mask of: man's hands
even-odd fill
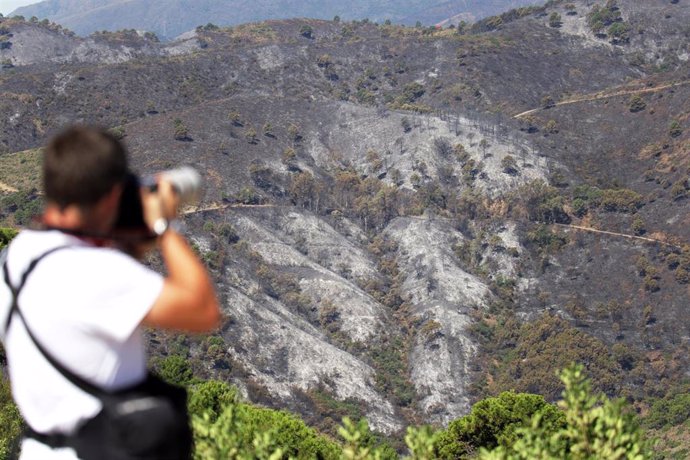
[[[158,241],[168,273],[161,293],[143,322],[149,326],[193,332],[205,332],[217,327],[220,321],[220,311],[212,281],[206,269],[197,256],[191,249],[183,237],[172,229],[163,233]],[[142,203],[144,210],[144,219],[150,229],[155,230],[156,222],[162,219],[169,221],[177,217],[179,199],[170,182],[159,177],[158,192],[142,191]]]
[[[180,201],[179,197],[175,192],[170,182],[161,177],[158,180],[158,186],[156,191],[151,191],[145,188],[141,189],[141,199],[143,210],[144,220],[150,230],[155,230],[157,222],[164,218],[167,223],[176,218],[178,214],[178,208]]]

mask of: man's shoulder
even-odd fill
[[[76,237],[55,231],[35,231],[27,230],[21,232],[11,243],[7,254],[9,267],[12,273],[21,272],[27,269],[31,262],[49,253],[39,264],[43,267],[48,267],[69,273],[76,271],[98,271],[105,266],[111,269],[120,268],[125,270],[130,267],[140,265],[137,261],[119,251],[110,248],[98,247],[88,244]]]

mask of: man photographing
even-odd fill
[[[125,149],[115,138],[105,131],[88,127],[72,127],[55,137],[46,148],[44,155],[43,178],[46,204],[43,215],[44,230],[24,230],[11,242],[6,254],[5,275],[7,283],[0,283],[0,336],[4,342],[14,398],[29,427],[29,434],[22,444],[21,460],[82,459],[91,456],[77,446],[105,442],[100,458],[129,458],[127,453],[109,456],[107,442],[100,439],[107,399],[97,392],[118,393],[149,380],[140,326],[145,326],[193,332],[208,331],[218,326],[220,313],[212,282],[206,270],[184,239],[170,224],[177,216],[178,199],[169,181],[159,177],[156,193],[142,188],[141,199],[144,220],[154,234],[168,274],[164,277],[142,265],[137,260],[114,248],[110,236],[116,220],[126,178],[129,174]],[[143,407],[140,398],[126,407]]]

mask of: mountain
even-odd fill
[[[444,29],[414,28],[361,21],[277,20],[224,28],[206,25],[178,41],[160,44],[152,36],[128,31],[77,37],[54,24],[5,18],[0,27],[0,179],[3,223],[25,225],[40,203],[38,149],[55,132],[73,121],[108,125],[129,147],[134,165],[144,174],[192,163],[206,178],[204,200],[186,213],[189,237],[212,271],[228,318],[215,338],[149,335],[151,350],[157,356],[183,355],[198,376],[213,376],[235,383],[250,400],[297,411],[326,432],[344,415],[365,417],[381,433],[395,433],[413,421],[444,424],[467,412],[473,400],[511,388],[558,398],[560,387],[554,373],[572,360],[584,363],[596,389],[625,398],[643,415],[661,398],[683,394],[689,360],[687,307],[690,266],[689,228],[690,88],[687,37],[690,3],[661,0],[598,2],[579,0],[508,11],[463,28]]]
[[[45,19],[58,23],[80,35],[88,35],[96,31],[107,30],[134,29],[154,32],[160,38],[169,39],[207,23],[225,26],[272,19],[284,19],[300,17],[331,19],[337,16],[347,20],[367,18],[379,22],[390,20],[395,23],[414,24],[419,21],[429,26],[455,15],[464,14],[469,19],[486,17],[515,7],[535,3],[529,0],[456,0],[441,2],[434,0],[375,1],[367,0],[356,0],[345,2],[332,0],[320,1],[300,1],[290,0],[274,1],[262,0],[250,2],[239,0],[126,0],[47,0],[42,2],[16,9],[12,14]]]

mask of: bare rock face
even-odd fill
[[[373,383],[374,372],[371,367],[327,342],[323,334],[276,302],[255,302],[236,289],[232,288],[227,292],[228,312],[236,321],[236,325],[228,331],[226,339],[230,346],[228,352],[249,370],[251,376],[267,388],[275,397],[290,399],[295,387],[305,390],[316,387],[328,381],[337,399],[352,399],[364,402],[368,409],[366,415],[375,429],[390,434],[403,428],[391,405],[375,391]]]
[[[389,310],[347,278],[378,277],[370,255],[361,248],[360,235],[343,231],[349,225],[341,220],[337,229],[323,219],[304,211],[266,207],[252,210],[238,210],[231,220],[244,241],[269,264],[281,272],[294,274],[298,278],[301,293],[309,298],[313,310],[305,312],[279,299],[267,297],[249,274],[229,268],[225,275],[227,311],[234,322],[225,334],[231,356],[249,370],[251,377],[262,384],[275,397],[289,401],[295,388],[306,390],[327,386],[336,398],[358,400],[367,408],[367,416],[375,430],[390,433],[400,429],[404,422],[387,396],[382,396],[374,383],[375,370],[357,356],[338,347],[330,334],[325,315],[336,315],[338,330],[352,341],[367,346],[379,342],[397,326]],[[473,310],[485,309],[492,296],[486,283],[464,269],[454,252],[454,246],[466,242],[465,237],[446,219],[427,215],[394,219],[382,234],[397,244],[396,258],[402,280],[400,289],[409,308],[408,314],[415,326],[407,358],[408,375],[418,395],[418,408],[427,420],[444,424],[468,412],[470,407],[468,388],[472,361],[477,349],[469,334]],[[503,246],[485,249],[484,260],[503,265],[506,276],[514,274],[514,263],[501,247],[521,251],[513,223],[496,229]]]
[[[358,165],[358,170],[363,174],[384,175],[386,181],[410,188],[428,179],[436,180],[443,176],[453,176],[457,179],[471,173],[476,188],[490,195],[498,195],[533,180],[545,178],[547,169],[546,160],[525,141],[517,137],[504,134],[490,123],[453,115],[443,116],[405,114],[396,112],[387,112],[383,116],[376,110],[342,102],[337,108],[329,130],[311,134],[310,153],[318,165],[326,166],[332,159],[333,152],[337,152],[346,160]],[[514,162],[514,171],[506,168],[505,157],[511,157]],[[375,160],[363,162],[369,152],[375,152]],[[473,167],[463,169],[471,160]]]
[[[336,315],[339,330],[355,343],[374,340],[383,335],[390,320],[384,307],[350,281],[328,267],[352,273],[376,276],[372,262],[363,251],[336,231],[327,223],[307,213],[268,208],[256,213],[247,213],[234,219],[234,224],[243,238],[264,260],[284,273],[293,273],[298,277],[301,292],[309,298],[316,311],[305,312],[258,293],[258,285],[239,281],[246,276],[229,273],[228,285],[236,286],[227,290],[227,310],[238,326],[229,329],[226,339],[231,346],[229,353],[249,370],[252,376],[263,385],[276,397],[289,400],[295,387],[304,390],[326,385],[337,399],[360,401],[367,409],[367,417],[375,429],[385,433],[397,432],[403,426],[391,403],[378,393],[374,383],[374,370],[359,358],[331,344],[331,338],[316,325],[324,315]],[[298,244],[293,240],[297,237],[302,238]],[[292,247],[301,247],[304,253]]]
[[[336,309],[342,331],[355,341],[363,342],[372,337],[383,333],[388,315],[384,307],[350,281],[339,274],[338,271],[356,275],[377,276],[373,263],[364,252],[338,233],[327,223],[308,214],[300,214],[294,211],[283,215],[278,211],[269,221],[241,218],[236,223],[237,228],[249,236],[250,244],[267,262],[297,275],[302,291],[311,298],[313,303],[321,308],[317,315],[329,306]],[[298,251],[295,247],[303,247],[307,254]],[[300,238],[299,242],[293,241],[296,236]]]
[[[8,40],[9,45],[5,48],[0,50],[0,60],[8,61],[17,66],[26,65],[57,60],[67,60],[83,40],[75,37],[70,37],[37,27],[20,26],[11,28],[11,35]]]
[[[463,236],[446,221],[426,217],[421,219],[398,218],[386,228],[386,234],[398,243],[398,261],[405,278],[402,289],[409,296],[408,301],[419,323],[410,358],[411,378],[421,399],[420,407],[432,421],[445,423],[467,412],[470,406],[467,390],[470,363],[475,352],[475,347],[466,330],[471,321],[469,313],[472,309],[483,308],[489,293],[488,287],[477,278],[459,267],[452,249],[453,245],[463,240]]]
[[[103,39],[96,34],[85,38],[75,36],[69,32],[56,30],[36,24],[11,24],[5,47],[0,47],[0,60],[10,62],[15,66],[52,63],[61,64],[71,63],[114,64],[128,62],[134,59],[145,57],[170,56],[186,54],[199,50],[200,45],[194,34],[180,38],[179,40],[162,45],[147,38],[144,32],[132,32],[123,39],[111,36]]]

